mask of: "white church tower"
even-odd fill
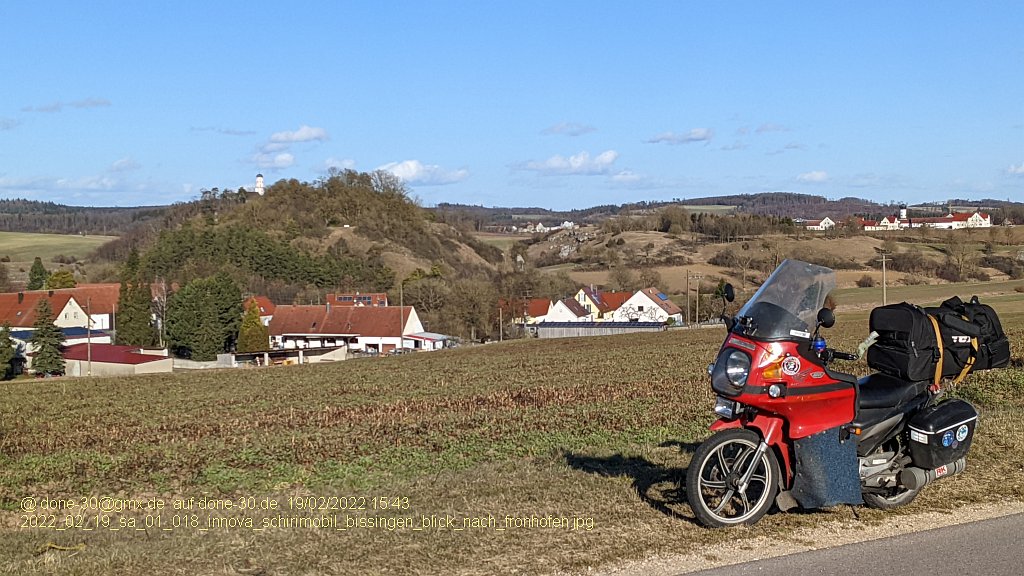
[[[265,192],[263,177],[264,178],[262,174],[256,174],[256,182],[254,192],[262,196],[266,193]]]

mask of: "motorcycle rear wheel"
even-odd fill
[[[692,459],[687,472],[686,487],[687,498],[698,521],[706,526],[719,528],[756,523],[773,505],[778,489],[780,469],[774,452],[769,448],[757,457],[757,450],[762,440],[755,432],[743,429],[729,429],[718,432],[699,446]],[[749,478],[747,485],[742,487],[743,477]]]
[[[891,490],[885,494],[874,493],[866,492],[862,494],[863,500],[868,507],[884,510],[890,510],[910,504],[916,497],[920,491],[920,488],[915,490],[900,486]]]

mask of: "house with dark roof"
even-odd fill
[[[595,313],[586,310],[583,305],[573,297],[569,297],[559,301],[552,305],[551,308],[544,321],[545,323],[552,322],[593,322]]]
[[[613,321],[622,322],[667,322],[670,318],[676,323],[682,323],[682,309],[668,298],[665,294],[656,288],[650,287],[638,291],[618,308],[613,315]]]
[[[618,308],[634,294],[630,292],[620,291],[606,291],[598,290],[592,286],[581,288],[574,297],[587,311],[593,313],[595,321],[610,320],[614,312]]]
[[[376,353],[387,353],[399,348],[405,348],[404,336],[424,332],[423,326],[414,307],[340,306],[329,305],[323,306],[283,305],[277,306],[269,327],[272,348],[284,349],[305,348],[330,348],[347,347],[348,349]]]

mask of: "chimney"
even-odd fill
[[[20,304],[23,302],[24,298],[24,292],[19,292],[18,295],[18,303]]]
[[[54,293],[54,291],[53,290],[49,290],[48,293],[48,297],[53,297]]]

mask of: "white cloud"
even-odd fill
[[[129,157],[125,157],[114,162],[108,170],[112,172],[122,172],[134,170],[141,168],[141,165],[133,159]]]
[[[520,165],[519,169],[537,172],[548,175],[596,175],[607,174],[610,170],[612,165],[618,157],[618,151],[608,150],[591,159],[589,153],[585,151],[567,158],[560,155],[553,156],[543,161],[530,161]]]
[[[451,170],[446,170],[437,165],[426,165],[417,160],[407,160],[400,162],[392,162],[381,166],[376,169],[389,172],[411,185],[421,185],[425,186],[450,184],[465,180],[469,175],[469,171],[465,169]]]
[[[251,162],[264,169],[273,170],[278,170],[290,167],[295,164],[295,158],[290,152],[281,152],[279,153],[258,153],[251,158]]]
[[[255,131],[247,130],[241,130],[208,126],[203,127],[192,127],[192,131],[199,132],[214,132],[220,134],[232,136],[246,136],[255,134]]]
[[[644,176],[628,170],[623,170],[611,176],[610,179],[613,183],[622,184],[633,184],[644,180]]]
[[[324,170],[336,169],[341,170],[354,170],[356,166],[355,160],[351,159],[339,159],[331,157],[324,161]]]
[[[28,106],[21,109],[25,112],[35,112],[52,113],[61,112],[65,106],[81,109],[111,106],[111,102],[104,98],[89,97],[84,99],[65,103],[61,101],[57,101],[41,106]]]
[[[327,132],[323,128],[311,127],[303,124],[297,131],[283,131],[272,134],[270,138],[270,142],[275,143],[293,143],[315,141],[325,141],[329,139]]]
[[[683,133],[665,132],[647,140],[647,143],[685,144],[695,142],[709,142],[713,137],[713,130],[706,128],[695,128]]]
[[[755,131],[756,133],[779,132],[785,132],[790,130],[787,127],[782,125],[771,123],[762,123]]]
[[[541,134],[550,135],[555,135],[578,136],[595,131],[594,127],[577,123],[569,122],[562,122],[549,127],[543,130]]]
[[[7,118],[0,117],[0,131],[12,130],[21,123],[17,119]]]
[[[1012,175],[1024,175],[1024,162],[1020,162],[1022,163],[1011,165],[1008,169],[1008,173]]]
[[[796,179],[798,182],[809,183],[819,183],[827,181],[829,177],[826,171],[822,171],[813,171],[804,173],[797,176]]]

